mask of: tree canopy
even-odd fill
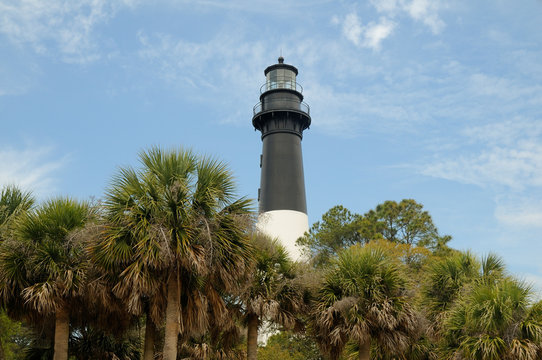
[[[11,185],[0,191],[0,360],[41,359],[197,360],[283,359],[464,360],[542,360],[542,302],[537,301],[530,286],[508,274],[502,259],[492,253],[480,258],[467,251],[454,250],[448,246],[451,236],[440,234],[430,214],[416,200],[386,201],[360,215],[339,205],[328,210],[298,242],[305,250],[305,257],[294,263],[277,240],[256,233],[251,201],[236,195],[233,174],[223,162],[183,149],[164,149],[155,147],[141,153],[139,167],[120,167],[103,199],[92,204],[62,196],[35,204],[31,194]],[[258,330],[268,323],[274,331],[266,344],[258,343]]]
[[[445,252],[449,249],[446,244],[451,240],[451,236],[440,236],[429,213],[423,210],[423,205],[411,199],[405,199],[399,202],[393,201],[386,201],[363,215],[356,214],[340,205],[335,206],[322,215],[322,219],[313,224],[309,231],[305,236],[298,239],[297,243],[304,248],[305,253],[317,267],[326,265],[333,256],[337,255],[339,251],[355,244],[366,244],[373,240],[383,239],[393,243],[425,247],[433,251]]]

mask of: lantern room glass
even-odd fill
[[[278,68],[268,72],[266,76],[266,91],[276,89],[289,89],[296,90],[296,75],[294,71],[287,69],[282,69]]]

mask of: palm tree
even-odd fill
[[[429,264],[427,271],[427,280],[422,289],[423,302],[427,309],[428,316],[431,321],[438,320],[449,309],[466,285],[471,283],[475,279],[480,277],[480,263],[470,252],[460,252],[448,257],[441,259]]]
[[[102,222],[103,228],[94,241],[90,243],[88,248],[93,263],[96,267],[100,279],[99,290],[110,290],[113,295],[124,304],[124,308],[128,314],[137,317],[145,315],[145,327],[143,360],[153,360],[155,343],[158,339],[158,332],[165,307],[166,294],[162,272],[148,265],[142,268],[133,268],[136,261],[133,250],[138,243],[134,229],[114,223],[111,218],[104,218]],[[134,273],[139,269],[139,274]]]
[[[16,224],[15,239],[5,241],[0,256],[0,295],[5,303],[22,298],[24,307],[39,316],[54,314],[55,325],[54,336],[54,360],[64,360],[68,358],[68,340],[70,329],[70,318],[71,304],[75,303],[84,288],[87,264],[82,243],[77,241],[73,235],[75,230],[82,229],[93,216],[92,209],[86,204],[67,198],[58,198],[47,202],[36,210],[24,214]]]
[[[542,300],[531,305],[531,289],[523,283],[510,278],[506,278],[491,282],[478,282],[470,293],[455,304],[447,315],[444,324],[444,341],[443,346],[444,354],[447,358],[462,359],[489,360],[503,359],[508,360],[532,360],[539,359],[542,355]]]
[[[461,296],[467,294],[475,284],[492,284],[504,278],[504,270],[505,266],[502,260],[494,254],[489,254],[480,261],[475,256],[469,252],[458,252],[453,255],[430,263],[427,270],[427,278],[421,292],[422,298],[422,304],[425,308],[429,320],[432,324],[432,332],[439,333],[443,324],[442,322],[453,305]]]
[[[165,285],[165,333],[163,353],[163,360],[176,360],[178,337],[201,333],[209,326],[209,313],[214,313],[218,319],[225,318],[227,313],[222,296],[224,292],[237,286],[237,279],[249,255],[247,237],[245,231],[250,213],[248,200],[235,198],[233,176],[224,164],[212,158],[199,158],[190,151],[182,150],[176,151],[154,148],[140,154],[142,169],[122,168],[114,179],[105,199],[106,216],[112,225],[111,231],[106,238],[108,251],[101,252],[102,262],[122,265],[117,290],[132,294],[133,307],[137,309],[143,297],[154,299],[162,281]],[[118,240],[123,237],[130,240]]]
[[[3,240],[8,238],[9,236],[16,218],[18,216],[29,210],[34,205],[34,199],[30,192],[23,191],[16,186],[10,185],[12,186],[4,186],[0,192],[0,245]],[[4,334],[8,331],[2,327],[9,326],[10,322],[6,319],[6,323],[0,321],[0,334]],[[4,359],[4,346],[1,336],[0,339],[0,359]],[[4,313],[5,304],[0,300],[0,318]]]
[[[26,192],[13,185],[8,186],[4,186],[0,192],[0,226],[4,225],[15,216],[29,210],[34,204],[35,200],[30,192]]]
[[[243,290],[241,297],[244,304],[244,320],[247,325],[247,360],[257,360],[258,341],[258,330],[264,320],[272,321],[288,329],[292,329],[299,322],[297,316],[303,309],[305,305],[305,292],[304,287],[296,271],[296,265],[289,259],[286,249],[277,242],[262,234],[258,233],[252,236],[254,252],[254,260],[247,270],[246,286]]]
[[[313,329],[321,349],[332,359],[338,359],[348,341],[352,342],[357,346],[359,360],[370,360],[371,346],[373,341],[386,352],[397,353],[408,347],[410,334],[417,331],[417,317],[409,303],[405,290],[406,281],[399,267],[399,263],[387,257],[382,250],[355,245],[341,252],[326,274],[316,302]]]

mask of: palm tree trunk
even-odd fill
[[[257,360],[258,340],[258,335],[259,319],[256,314],[248,314],[247,335],[247,360]]]
[[[147,313],[146,325],[145,328],[144,351],[143,356],[143,360],[154,360],[154,347],[156,336],[156,330],[155,326],[150,318]]]
[[[365,341],[360,343],[359,346],[359,360],[370,360],[370,354],[371,342],[370,338]]]
[[[177,342],[180,330],[180,312],[179,285],[175,276],[171,275],[168,281],[166,313],[166,319],[163,354],[163,360],[176,360],[177,356]]]
[[[54,350],[54,360],[68,360],[68,351],[69,329],[69,311],[63,306],[56,310],[55,317],[55,327]]]

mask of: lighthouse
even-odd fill
[[[258,191],[259,213],[257,225],[257,230],[274,238],[278,238],[294,260],[300,258],[300,252],[295,245],[297,239],[309,229],[308,222],[301,143],[304,130],[310,126],[311,122],[309,105],[303,102],[302,87],[297,83],[296,78],[298,71],[296,67],[285,63],[281,55],[277,63],[266,68],[264,72],[266,80],[260,89],[260,102],[254,106],[252,122],[255,129],[260,131],[263,145],[260,158],[261,178],[260,187]]]

